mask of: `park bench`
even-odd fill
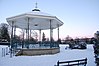
[[[87,58],[78,60],[66,61],[59,61],[58,60],[57,65],[54,66],[80,66],[81,65],[86,66],[87,62]]]

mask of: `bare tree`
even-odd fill
[[[8,30],[9,25],[5,23],[1,23],[0,26],[0,38],[3,39],[4,39],[10,42],[10,38]]]

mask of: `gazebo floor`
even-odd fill
[[[17,52],[16,56],[31,56],[40,55],[44,55],[55,54],[60,52],[60,48],[59,47],[57,48],[46,48],[34,49],[19,49],[21,50]]]

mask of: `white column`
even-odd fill
[[[57,31],[58,29],[58,41],[59,39],[59,25],[57,25],[58,27]]]
[[[14,38],[15,40],[16,32],[16,26],[14,26]]]
[[[50,21],[50,42],[52,42],[52,36],[51,31],[52,33],[51,28],[51,19]]]
[[[16,38],[16,25],[14,23],[14,36],[13,41],[14,39],[13,43],[16,50],[17,47]]]
[[[52,43],[53,35],[53,29],[51,23],[52,25],[51,19],[50,21],[50,40]]]
[[[11,49],[14,47],[12,46],[13,44],[13,33],[14,21],[12,21],[12,27],[11,38]]]
[[[26,41],[27,39],[27,28],[26,30]]]
[[[51,29],[51,43],[53,40],[53,29]]]
[[[30,40],[31,38],[31,29],[30,31]]]
[[[39,40],[41,43],[41,28],[39,31]]]
[[[22,48],[24,48],[24,30],[22,30],[23,32],[23,37]]]
[[[52,46],[53,34],[52,22],[50,19],[50,48],[52,48]]]
[[[12,21],[12,26],[11,37],[11,41],[10,45],[11,45],[10,53],[10,57],[12,57],[12,53],[13,45],[13,33],[14,21]]]
[[[29,48],[29,18],[26,20],[28,21],[27,26],[27,36],[28,34],[27,41],[27,45],[28,43],[27,48]]]

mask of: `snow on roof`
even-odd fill
[[[30,28],[30,29],[37,30],[42,29],[43,30],[51,28],[50,27],[50,19],[51,21],[51,25],[54,30],[56,28],[63,25],[63,22],[60,20],[55,16],[53,16],[49,14],[39,11],[33,11],[31,12],[25,13],[15,16],[7,18],[6,19],[9,24],[12,25],[12,21],[15,23],[16,27],[24,29],[27,29],[27,25],[28,21],[27,19],[29,18],[29,22],[30,26],[29,24]],[[36,25],[38,26],[35,26]]]
[[[47,16],[51,16],[55,17],[56,16],[51,15],[50,14],[39,11],[31,11],[33,12],[29,12],[25,14],[31,14],[38,15]]]

